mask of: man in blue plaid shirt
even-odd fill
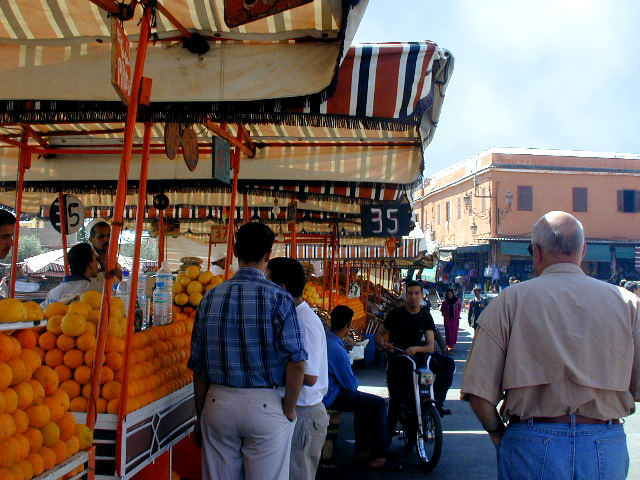
[[[195,434],[203,449],[203,478],[226,480],[241,479],[288,480],[291,442],[296,419],[296,404],[302,386],[307,356],[293,298],[285,289],[266,280],[263,273],[269,260],[275,236],[270,228],[260,223],[247,223],[238,230],[234,251],[240,267],[234,277],[207,292],[200,303],[192,335],[192,353],[188,365],[194,372],[194,388],[197,418]],[[284,399],[278,392],[280,385],[285,387]]]

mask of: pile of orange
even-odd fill
[[[353,328],[357,330],[365,329],[367,322],[367,318],[363,303],[359,298],[351,298],[333,291],[333,306],[341,305],[345,305],[351,308],[354,312],[352,323]],[[329,303],[330,292],[325,292],[321,284],[309,281],[305,286],[302,297],[306,302],[315,307],[323,308],[323,297],[324,299],[324,307],[328,309]]]
[[[222,283],[224,280],[224,275],[215,275],[210,271],[201,271],[199,265],[189,265],[185,271],[178,274],[176,280],[173,285],[173,300],[175,305],[179,307],[185,307],[198,308],[204,294],[209,290]]]
[[[60,388],[58,376],[54,370],[43,363],[44,352],[37,347],[41,335],[35,329],[15,331],[12,336],[0,331],[0,479],[28,480],[63,462],[80,450],[89,448],[92,443],[92,431],[84,425],[76,424],[75,418],[69,411],[70,400],[68,394]]]

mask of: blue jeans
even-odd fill
[[[615,480],[622,480],[626,478],[629,468],[629,458],[624,430],[622,424],[568,424],[534,423],[531,420],[509,426],[497,448],[498,468],[498,478],[502,480],[596,480],[600,479]]]

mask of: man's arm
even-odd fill
[[[435,339],[433,330],[427,330],[425,336],[426,341],[426,345],[422,346],[412,346],[406,349],[405,353],[409,355],[413,355],[416,353],[432,353],[435,348]]]
[[[287,365],[285,395],[283,401],[283,411],[286,417],[291,421],[293,421],[297,418],[296,413],[296,405],[302,386],[304,377],[305,365],[305,361],[300,361],[296,362],[289,362]]]
[[[318,375],[312,375],[304,374],[304,376],[303,385],[311,387],[315,385],[318,379]]]
[[[376,343],[381,350],[393,350],[393,344],[388,343],[384,340],[384,336],[389,331],[385,328],[384,324],[380,324],[376,333],[374,337]]]
[[[473,394],[469,394],[468,398],[471,406],[478,419],[481,421],[483,427],[489,434],[494,444],[499,444],[506,428],[496,408],[497,407],[487,400]]]
[[[210,384],[204,380],[198,373],[194,373],[194,379],[193,383],[196,414],[197,419],[196,420],[194,430],[194,441],[199,448],[202,448],[202,436],[200,424],[200,420],[206,398],[207,392]]]

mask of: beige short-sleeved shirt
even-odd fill
[[[504,399],[503,417],[550,417],[573,413],[603,420],[627,416],[635,411],[634,398],[640,401],[640,299],[624,289],[586,276],[578,266],[562,262],[546,268],[539,277],[509,287],[488,305],[480,317],[478,329],[468,357],[462,383],[461,398],[465,401],[471,393],[495,404]]]

